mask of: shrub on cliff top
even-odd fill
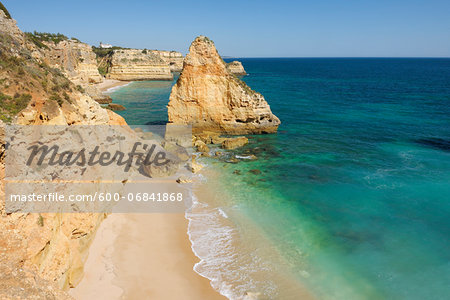
[[[40,48],[44,48],[48,49],[48,47],[42,42],[54,42],[52,43],[57,44],[60,42],[64,40],[68,40],[68,37],[60,33],[53,34],[53,33],[40,32],[34,31],[33,33],[29,32],[25,32],[25,34],[29,40],[33,42],[36,46]]]
[[[11,19],[12,18],[10,14],[6,8],[2,3],[1,1],[0,4],[0,10],[2,10],[5,14],[8,19]]]

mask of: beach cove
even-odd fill
[[[228,241],[232,238],[268,244],[278,255],[264,253],[259,256],[251,249],[239,248],[241,257],[254,257],[274,258],[277,263],[249,264],[245,266],[267,269],[281,264],[289,279],[293,279],[316,297],[326,299],[377,299],[389,296],[413,299],[421,299],[445,294],[445,268],[438,267],[446,260],[440,249],[445,249],[445,207],[440,196],[448,192],[448,155],[438,141],[450,138],[444,126],[447,106],[443,106],[449,94],[443,80],[446,70],[439,66],[449,60],[363,59],[242,59],[249,75],[243,78],[256,90],[262,92],[271,103],[271,107],[283,122],[277,135],[249,136],[249,146],[229,152],[221,158],[203,158],[198,161],[206,166],[205,172],[220,172],[220,181],[206,175],[202,181],[222,191],[215,197],[198,198],[198,202],[206,201],[202,220],[210,220],[210,241]],[[120,113],[133,124],[164,123],[167,115],[165,108],[172,84],[168,82],[134,82],[112,94],[114,101],[125,106],[140,108],[135,110],[129,109]],[[232,278],[249,278],[249,269],[243,268],[229,277],[213,272],[234,256],[209,256],[201,250],[203,241],[190,234],[194,250],[203,260],[194,269],[213,281],[213,285],[224,294],[240,293],[244,290],[260,292],[266,295],[278,295],[285,279],[272,276],[274,280],[246,281],[250,285],[242,285]],[[404,106],[399,103],[410,103],[414,99],[424,99],[426,106]],[[385,67],[370,75],[365,71],[379,63]],[[415,289],[419,282],[426,282],[432,289]],[[429,199],[426,210],[421,209],[420,199]],[[292,112],[291,101],[296,101],[299,112]],[[416,125],[418,119],[430,120],[420,126]],[[259,159],[251,160],[243,158],[253,154]],[[410,247],[396,247],[400,240]],[[415,70],[405,77],[404,68]],[[392,89],[391,95],[385,96],[385,88]],[[428,266],[426,274],[421,272],[423,264]],[[425,277],[436,279],[432,285]],[[249,171],[260,170],[259,176]],[[420,186],[421,190],[413,189],[414,184]],[[422,87],[420,92],[412,83]],[[224,150],[211,148],[211,152]],[[420,241],[427,235],[427,242]],[[341,73],[345,65],[348,71]],[[420,224],[429,224],[427,229]]]

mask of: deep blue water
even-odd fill
[[[244,216],[258,226],[267,238],[275,244],[286,262],[286,270],[305,284],[320,299],[448,299],[450,292],[450,59],[344,58],[252,59],[241,59],[249,75],[242,78],[251,88],[263,94],[282,123],[277,134],[251,137],[249,145],[230,154],[246,155],[252,152],[258,157],[257,161],[244,161],[227,168],[225,162],[209,161],[223,172],[224,189],[234,196],[232,201],[225,199],[219,206],[237,225]],[[166,107],[172,82],[136,82],[114,93],[113,100],[129,108],[123,115],[130,124],[141,124],[167,120]],[[263,172],[258,175],[249,173],[252,168]],[[237,169],[243,175],[235,175]]]

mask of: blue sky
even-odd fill
[[[101,41],[125,47],[176,50],[186,53],[190,43],[197,35],[203,34],[214,40],[221,55],[243,57],[379,57],[450,57],[450,1],[430,0],[375,0],[371,1],[361,0],[258,1],[248,0],[209,1],[167,0],[150,1],[142,0],[115,1],[83,0],[72,1],[58,0],[2,0],[23,31],[61,32],[70,37],[76,37],[87,43],[96,45]]]

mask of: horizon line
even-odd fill
[[[225,56],[220,56],[225,59],[232,58],[367,58],[388,58],[390,59],[395,58],[418,58],[439,59],[450,59],[450,56],[229,56],[223,55]]]

